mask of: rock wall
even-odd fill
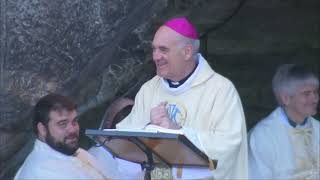
[[[141,71],[139,79],[130,85],[134,86],[145,81],[142,68],[146,62],[145,48],[150,40],[153,22],[157,16],[168,5],[165,0],[154,1],[150,0],[143,1],[133,0],[99,0],[95,1],[87,0],[32,0],[28,1],[18,0],[1,0],[0,22],[1,28],[0,35],[1,39],[0,60],[0,171],[0,179],[12,177],[15,172],[30,150],[34,139],[31,132],[31,121],[30,116],[32,107],[39,98],[50,92],[61,93],[72,97],[78,105],[80,114],[113,98],[121,87],[130,82],[136,77],[136,73]]]
[[[32,147],[34,138],[31,132],[31,123],[30,114],[33,105],[40,97],[50,92],[61,93],[72,97],[78,105],[82,133],[85,128],[97,128],[105,110],[111,101],[120,96],[133,97],[142,84],[154,75],[154,68],[151,58],[150,42],[158,25],[169,17],[183,15],[188,16],[195,24],[201,33],[201,50],[214,69],[234,82],[240,94],[246,113],[248,129],[252,127],[257,121],[269,113],[276,105],[271,90],[271,80],[277,66],[284,63],[298,62],[310,65],[320,76],[320,20],[320,1],[316,0],[301,1],[297,0],[284,1],[274,0],[168,0],[94,0],[28,0],[1,0],[0,5],[0,158],[0,179],[11,178]],[[82,135],[82,147],[90,146],[90,142]]]

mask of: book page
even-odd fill
[[[102,131],[116,132],[114,131],[121,132],[140,132],[147,133],[145,132],[150,133],[158,133],[158,130],[154,129],[105,129]]]
[[[183,135],[183,134],[182,130],[178,129],[179,130],[174,129],[170,129],[164,128],[163,127],[151,124],[147,125],[144,129],[104,129],[104,131],[115,132],[113,131],[130,132],[140,132],[147,133],[145,132],[150,133],[166,133],[175,134],[179,134]]]
[[[151,124],[150,124],[148,125],[147,125],[145,129],[148,130],[155,130],[162,133],[166,133],[177,134],[181,134],[181,135],[183,134],[182,130],[178,129],[171,129],[163,128],[163,127]]]

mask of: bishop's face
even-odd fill
[[[186,66],[190,63],[186,58],[187,58],[185,53],[184,48],[181,44],[181,35],[169,28],[165,26],[161,26],[158,30],[155,35],[152,43],[153,53],[153,60],[156,66],[157,74],[158,75],[164,78],[169,79],[173,81],[178,81],[184,78],[187,74],[186,70]]]

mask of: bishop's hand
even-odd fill
[[[168,102],[161,102],[159,105],[151,109],[150,115],[151,123],[152,124],[160,126],[165,128],[172,129],[179,129],[182,127],[180,127],[176,124],[170,120],[168,112],[166,107],[167,103]]]

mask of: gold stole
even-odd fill
[[[95,172],[96,176],[97,177],[101,177],[105,180],[106,180],[110,179],[106,177],[99,169],[95,168],[92,164],[86,157],[81,155],[80,152],[76,152],[75,157],[80,160],[85,169],[87,169],[92,172]]]
[[[292,178],[295,179],[314,179],[314,178],[318,179],[319,177],[319,171],[318,166],[319,162],[319,152],[314,152],[313,142],[312,137],[312,129],[310,128],[293,128],[295,129],[290,129],[290,138],[292,146],[293,156],[295,164],[295,167]]]

